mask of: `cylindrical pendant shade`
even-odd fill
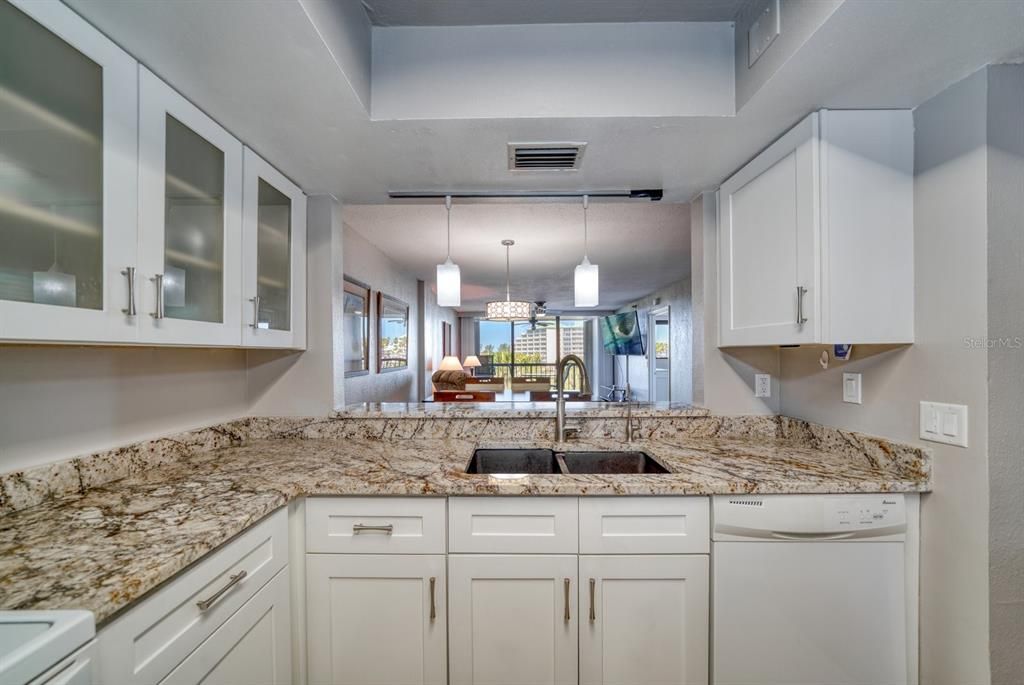
[[[437,294],[437,302],[439,306],[450,307],[461,306],[461,280],[459,267],[449,259],[443,264],[437,265],[436,270]]]
[[[531,303],[523,301],[507,300],[495,301],[486,303],[486,316],[487,320],[506,321],[529,320],[531,313]]]
[[[574,290],[574,303],[576,307],[596,307],[599,303],[599,265],[589,263],[588,258],[584,257],[583,262],[575,267]]]

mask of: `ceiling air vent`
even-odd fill
[[[579,169],[586,143],[508,143],[508,162],[510,170],[527,171],[570,171]]]

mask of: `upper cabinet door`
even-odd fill
[[[305,288],[306,198],[300,189],[249,148],[244,149],[243,228],[243,345],[258,347],[305,348]]]
[[[129,275],[135,270],[137,257],[137,74],[134,60],[57,0],[0,0],[0,339],[84,342],[131,342],[137,338],[137,324],[130,308]]]
[[[242,145],[233,136],[153,74],[139,66],[139,128],[140,306],[140,340],[152,343],[224,346],[241,345],[241,275]]]
[[[778,140],[724,183],[719,190],[719,224],[720,346],[809,344],[817,340],[819,323],[818,233],[818,114],[812,114]]]

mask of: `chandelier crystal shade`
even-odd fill
[[[506,301],[491,301],[486,304],[486,319],[494,321],[503,321],[526,320],[530,318],[532,305],[530,302],[512,300],[510,296],[510,261],[509,250],[515,241],[506,239],[501,242],[506,247]]]
[[[599,303],[599,266],[591,263],[587,255],[588,239],[587,213],[589,201],[588,195],[583,195],[584,221],[584,256],[582,262],[575,267],[574,280],[574,305],[578,308],[596,307]]]
[[[448,307],[456,307],[461,306],[461,276],[459,266],[452,261],[450,256],[451,236],[450,220],[451,216],[451,196],[446,196],[445,201],[447,213],[447,257],[445,263],[437,265],[436,270],[437,302],[439,306]]]

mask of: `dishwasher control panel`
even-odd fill
[[[713,497],[713,538],[720,541],[744,539],[777,540],[879,539],[905,535],[907,519],[906,501],[902,493],[890,494],[782,495],[726,495]]]
[[[824,498],[824,528],[834,531],[857,530],[889,527],[905,523],[905,513],[903,497],[872,496],[868,497],[853,496],[840,498]]]

